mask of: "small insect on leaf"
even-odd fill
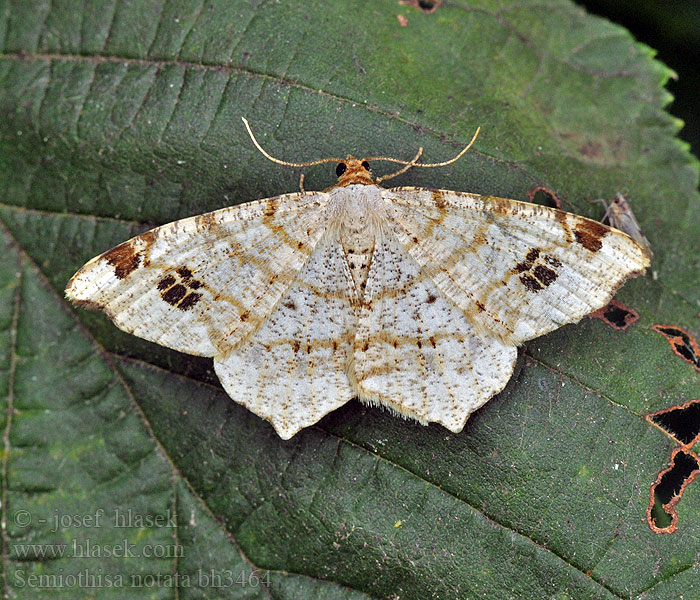
[[[602,221],[607,221],[610,225],[622,231],[631,237],[643,248],[649,259],[653,259],[653,252],[650,244],[643,232],[628,202],[622,194],[617,193],[614,199],[609,204],[603,199],[597,200],[605,206],[606,212]]]

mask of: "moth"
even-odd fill
[[[455,433],[462,430],[469,415],[504,388],[512,374],[519,344],[575,321],[605,305],[628,278],[643,274],[650,261],[641,247],[626,234],[586,218],[545,206],[471,193],[412,187],[383,188],[380,183],[411,168],[444,166],[461,158],[477,137],[449,162],[426,164],[418,162],[422,149],[410,162],[385,157],[330,159],[295,164],[274,158],[261,147],[244,119],[249,134],[258,150],[275,163],[298,167],[336,161],[337,185],[323,191],[304,191],[296,192],[230,207],[163,225],[127,241],[88,262],[69,281],[65,294],[75,305],[104,311],[120,329],[175,350],[213,358],[218,379],[231,398],[270,423],[285,440],[355,397],[368,404],[381,405],[421,423],[438,422]],[[370,161],[387,160],[404,165],[397,171],[379,178],[372,175]]]

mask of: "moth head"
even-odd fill
[[[349,154],[344,161],[337,162],[336,173],[338,177],[338,186],[342,187],[353,184],[360,184],[369,185],[377,183],[372,176],[370,165],[368,161],[364,159],[357,159]]]

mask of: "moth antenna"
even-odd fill
[[[363,159],[369,161],[387,161],[396,163],[406,165],[406,168],[389,175],[382,177],[377,180],[379,182],[398,175],[413,167],[429,168],[446,166],[455,162],[465,154],[470,148],[478,137],[480,130],[478,126],[469,144],[454,157],[450,160],[438,163],[418,163],[416,162],[422,151],[421,147],[416,157],[410,161],[406,161],[389,157],[370,157]]]
[[[274,157],[264,150],[255,137],[248,122],[245,117],[241,117],[244,124],[251,139],[256,147],[268,160],[281,165],[293,167],[307,167],[329,162],[344,162],[344,159],[332,158],[326,158],[318,160],[301,163],[290,162],[281,160]]]
[[[393,173],[388,174],[377,178],[375,183],[380,183],[404,173],[412,167],[416,166],[416,162],[422,154],[423,148],[419,146],[418,152],[411,161],[405,163],[405,166]],[[364,159],[367,160],[383,160],[380,158],[375,158],[373,159]],[[405,161],[395,161],[398,162],[403,162]],[[391,160],[389,159],[382,159],[385,160]]]
[[[477,128],[471,140],[468,145],[453,158],[447,161],[442,162],[438,163],[424,164],[421,163],[414,165],[416,167],[429,168],[446,166],[455,162],[465,154],[470,148],[476,140],[478,136],[480,131],[480,127]]]

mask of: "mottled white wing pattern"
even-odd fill
[[[67,286],[66,295],[76,304],[104,310],[119,328],[146,339],[180,351],[203,356],[226,355],[253,333],[268,316],[307,260],[325,230],[327,194],[319,193],[290,194],[224,209],[171,223],[142,234],[93,259],[75,274]]]
[[[356,395],[349,382],[348,373],[351,369],[353,342],[355,335],[359,302],[342,248],[337,239],[331,236],[324,236],[305,265],[292,282],[275,309],[262,324],[251,339],[228,355],[215,357],[215,370],[222,384],[231,397],[259,416],[270,421],[283,439],[288,439],[299,430],[316,422],[327,413],[341,406]]]
[[[355,370],[360,398],[366,401],[384,404],[403,414],[424,422],[439,422],[452,431],[461,431],[468,416],[504,387],[511,376],[517,355],[515,346],[478,334],[463,312],[445,297],[431,279],[422,275],[420,266],[388,228],[382,234],[375,248],[355,343]]]
[[[579,319],[606,304],[626,279],[642,273],[649,263],[641,248],[628,236],[592,220],[552,208],[518,201],[449,191],[412,188],[397,188],[383,191],[390,217],[388,223],[397,238],[421,268],[421,277],[432,279],[445,297],[461,309],[476,330],[488,338],[496,337],[509,344],[516,345]]]

